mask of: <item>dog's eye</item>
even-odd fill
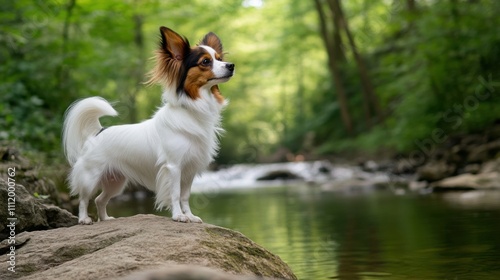
[[[206,58],[202,60],[202,65],[206,66],[210,64],[211,60],[207,58]]]

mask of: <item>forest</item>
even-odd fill
[[[50,159],[62,159],[60,137],[64,112],[71,103],[79,98],[98,95],[115,102],[120,117],[103,119],[106,125],[137,122],[149,117],[160,104],[161,87],[144,85],[152,65],[151,59],[158,43],[160,26],[169,26],[195,43],[211,30],[220,36],[227,52],[226,59],[236,64],[236,76],[228,83],[221,86],[222,94],[231,101],[224,114],[224,134],[217,163],[225,163],[294,160],[294,156],[313,158],[345,153],[407,153],[427,138],[441,144],[448,136],[460,133],[479,133],[500,121],[500,98],[498,93],[500,70],[500,2],[492,0],[353,0],[349,1],[329,0],[240,0],[186,1],[132,0],[92,1],[86,0],[2,0],[0,15],[0,141],[17,143],[26,149],[42,153]]]
[[[0,262],[0,279],[27,277],[49,279],[116,279],[131,275],[161,266],[182,265],[188,274],[211,268],[231,273],[230,280],[238,274],[277,279],[500,279],[500,202],[500,0],[104,0],[0,0],[0,221],[0,240],[5,240],[0,250],[10,260]],[[219,88],[229,103],[222,113],[224,131],[215,163],[191,181],[197,156],[176,166],[167,151],[151,161],[153,152],[115,153],[126,149],[111,141],[102,157],[122,156],[137,164],[123,172],[110,163],[108,168],[98,168],[90,161],[83,166],[100,171],[74,181],[60,141],[66,109],[76,100],[97,95],[111,102],[120,115],[100,118],[102,126],[136,123],[150,118],[162,105],[162,87],[148,84],[161,37],[160,26],[168,27],[185,36],[193,46],[209,32],[217,33],[224,47],[224,60],[235,64],[236,74]],[[158,198],[171,198],[171,209],[158,209]],[[95,186],[104,189],[95,200],[84,200]],[[150,146],[156,148],[159,141],[136,142],[138,147]],[[128,179],[130,187],[120,195],[118,189]],[[206,148],[185,145],[202,155]],[[138,186],[147,182],[157,195]],[[131,137],[124,140],[150,139],[154,137]],[[145,176],[151,180],[133,180]]]

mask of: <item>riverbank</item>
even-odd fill
[[[459,190],[475,190],[500,189],[500,125],[496,125],[481,133],[471,134],[460,134],[448,137],[444,141],[438,142],[431,138],[418,141],[415,142],[416,149],[404,155],[401,155],[395,158],[395,164],[390,171],[395,174],[415,174],[415,181],[419,183],[422,187],[430,188],[436,191]]]

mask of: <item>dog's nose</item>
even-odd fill
[[[231,63],[227,63],[226,66],[227,69],[231,71],[235,71],[234,70],[235,65]]]

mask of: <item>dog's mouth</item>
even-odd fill
[[[231,78],[234,74],[232,73],[229,75],[228,75],[221,77],[215,77],[208,80],[208,81],[219,80],[227,80]]]

